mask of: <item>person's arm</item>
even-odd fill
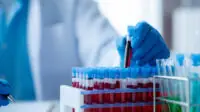
[[[78,42],[79,52],[80,58],[84,66],[111,66],[119,61],[115,43],[115,39],[120,36],[117,33],[106,18],[101,14],[96,3],[97,2],[95,2],[91,0],[77,0],[76,5],[77,11],[76,9],[75,24],[75,29]]]

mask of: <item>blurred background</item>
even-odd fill
[[[200,38],[200,0],[95,0],[98,2],[102,12],[111,22],[120,34],[125,34],[126,32],[126,26],[131,24],[134,25],[139,21],[143,20],[147,21],[152,25],[159,30],[167,42],[168,45],[173,51],[178,52],[188,53],[189,52],[200,52],[200,44],[199,46]]]
[[[77,44],[71,45],[77,41],[66,40],[65,36],[73,36],[68,34],[72,28],[68,27],[69,32],[65,33],[64,27],[58,23],[63,21],[65,19],[55,18],[50,14],[60,10],[62,10],[62,14],[58,13],[54,14],[59,17],[66,16],[65,8],[67,9],[63,3],[67,3],[69,0],[61,0],[60,4],[64,7],[54,7],[54,1],[56,5],[57,0],[52,0],[53,5],[48,5],[48,0],[4,0],[0,0],[0,8],[4,8],[2,4],[4,1],[6,5],[10,5],[14,1],[23,1],[25,4],[24,10],[28,10],[27,1],[30,1],[30,14],[31,14],[29,22],[32,23],[32,32],[27,35],[34,38],[28,39],[23,35],[27,34],[16,27],[22,25],[22,30],[27,23],[23,23],[27,18],[24,17],[28,13],[20,12],[23,14],[19,14],[21,17],[16,16],[15,22],[10,22],[13,20],[2,18],[0,18],[0,39],[0,78],[4,78],[9,81],[15,91],[18,95],[25,94],[26,97],[33,96],[28,100],[35,100],[35,95],[43,92],[46,88],[50,90],[49,94],[56,92],[58,98],[60,84],[65,84],[67,79],[71,81],[71,66],[77,66],[80,60],[78,60],[77,52],[71,52],[71,47],[77,48]],[[194,52],[192,53],[200,52],[200,0],[94,0],[97,4],[101,12],[110,22],[116,31],[121,35],[127,34],[127,25],[135,25],[140,21],[146,21],[158,30],[163,36],[172,52],[187,53]],[[48,66],[42,67],[47,69],[43,74],[38,72],[40,67],[36,67],[37,64],[40,65],[39,59],[39,51],[35,50],[31,50],[37,57],[28,57],[27,46],[32,49],[36,48],[40,49],[39,41],[40,33],[46,29],[47,34],[45,39],[51,41],[43,48],[48,47],[47,51],[55,50],[57,54],[64,52],[60,59],[59,57],[57,63],[52,63],[55,57],[51,57],[53,60],[46,61],[47,65],[56,65],[50,67],[57,68],[55,72],[50,72]],[[55,22],[54,28],[45,29],[40,27],[41,19],[40,21],[40,16],[46,17],[48,21],[41,21],[48,24],[48,23]],[[8,45],[8,39],[4,39],[5,24],[13,24],[12,28],[6,29],[14,34],[8,34],[8,37],[13,37]],[[45,15],[40,15],[40,6],[43,6],[53,10]],[[100,30],[110,36],[109,32],[113,32],[113,30],[110,26],[105,30]],[[10,10],[14,12],[21,6],[16,3],[14,9],[12,6]],[[80,53],[86,54],[86,56],[81,57],[87,62],[87,53],[85,49]],[[41,59],[44,60],[52,56],[51,52],[44,52],[49,56]],[[33,68],[37,77],[32,77],[31,67]],[[61,45],[66,45],[70,45],[70,49],[66,49]],[[29,59],[35,61],[30,68]],[[56,87],[57,91],[53,89],[52,85],[56,83],[58,83]],[[8,13],[7,18],[12,18],[13,13]],[[2,10],[0,10],[0,16],[3,17],[5,16]],[[53,39],[59,40],[59,43],[55,44]],[[32,42],[32,46],[28,46],[27,41]],[[58,32],[58,35],[53,35],[53,31]],[[83,44],[81,48],[86,46],[89,42]],[[51,86],[47,85],[45,81],[50,82]],[[56,45],[56,48],[52,50],[52,45]],[[21,87],[25,91],[20,91],[18,87]],[[92,38],[98,35],[93,35],[88,35]],[[83,32],[89,33],[82,27]],[[21,41],[16,37],[23,37]],[[25,104],[21,104],[24,111]],[[70,73],[70,78],[65,76]],[[77,56],[77,59],[71,59],[76,56]],[[42,74],[45,77],[40,77],[40,74]],[[51,77],[47,80],[50,75],[55,76]],[[40,87],[44,83],[44,88]],[[53,77],[60,78],[55,80]],[[96,26],[89,29],[95,29]],[[38,92],[34,92],[35,88]],[[16,110],[17,106],[12,110]],[[27,109],[31,109],[27,105]],[[2,112],[10,112],[9,110]],[[64,58],[68,56],[67,60]],[[65,67],[68,65],[67,70]],[[32,95],[28,94],[29,91]],[[45,4],[39,4],[41,2]],[[41,24],[44,26],[47,24]],[[101,36],[100,32],[98,36]],[[81,36],[80,40],[83,40]],[[87,37],[85,40],[89,40]],[[96,11],[94,7],[94,12]],[[59,63],[64,63],[63,65]],[[57,67],[59,65],[62,67]],[[43,99],[39,97],[38,99]]]

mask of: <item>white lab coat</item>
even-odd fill
[[[96,3],[91,0],[32,0],[30,6],[28,38],[29,52],[33,76],[37,99],[40,100],[50,100],[59,98],[59,86],[62,84],[71,84],[71,68],[75,66],[110,66],[119,61],[113,57],[118,56],[115,46],[115,38],[119,36],[109,23],[107,19],[101,14]]]

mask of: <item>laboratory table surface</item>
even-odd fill
[[[48,101],[44,102],[40,101],[35,101],[33,102],[19,102],[11,104],[10,104],[7,106],[0,107],[0,112],[59,112],[59,102],[57,101]],[[67,112],[71,112],[71,109],[69,108],[65,111]]]

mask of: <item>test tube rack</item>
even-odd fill
[[[197,92],[193,90],[192,91],[191,85],[193,81],[196,81],[200,83],[200,78],[181,77],[177,76],[154,76],[153,79],[153,89],[154,93],[153,91],[154,101],[154,112],[156,112],[156,107],[155,109],[156,101],[160,101],[166,103],[175,104],[180,106],[185,109],[183,110],[181,111],[183,112],[200,112],[200,103],[192,103],[191,96],[192,98],[191,92]],[[184,83],[185,83],[185,89],[183,89],[183,92],[185,92],[185,101],[183,101],[171,100],[165,97],[164,97],[161,95],[161,97],[157,97],[156,94],[156,82],[159,81],[161,82],[161,80],[164,81],[171,81],[175,82],[176,81],[180,81]],[[192,108],[199,108],[196,111],[192,110]],[[164,112],[174,112],[169,110],[167,111]],[[161,93],[162,95],[162,91],[166,91],[165,90],[161,90]],[[164,87],[162,86],[164,85],[160,84],[161,87]],[[196,89],[200,89],[200,88],[196,88]],[[182,86],[184,86],[183,84]]]
[[[139,90],[129,89],[111,90],[99,91],[99,90],[91,92],[89,91],[82,90],[78,88],[76,88],[69,86],[65,85],[61,85],[60,88],[60,112],[66,112],[67,107],[74,108],[75,112],[85,112],[84,109],[91,108],[103,108],[120,107],[125,107],[142,106],[152,106],[152,112],[153,112],[153,104],[155,103],[155,105],[160,103],[158,102],[154,103],[153,102],[145,103],[125,103],[119,104],[121,103],[115,104],[100,104],[88,105],[84,104],[84,95],[92,94],[96,94],[113,93],[122,93],[133,92],[131,93],[138,92],[144,92],[151,91],[153,93],[153,90],[153,89],[146,90],[148,89],[137,89]],[[158,91],[160,90],[156,89],[154,91]]]

